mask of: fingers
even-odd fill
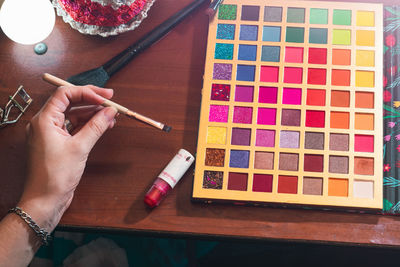
[[[107,107],[97,112],[73,137],[75,139],[80,141],[78,142],[85,146],[88,152],[90,151],[101,136],[103,135],[106,130],[114,125],[114,118],[117,113],[116,109],[111,107]]]
[[[92,118],[96,113],[104,108],[104,107],[96,105],[92,105],[88,106],[72,107],[67,113],[66,111],[65,117],[68,118],[74,127],[84,124]]]
[[[104,101],[104,99],[110,99],[113,94],[113,90],[111,89],[100,88],[92,85],[86,86],[65,86],[59,87],[53,95],[48,101],[43,108],[43,112],[58,112],[62,113],[66,111],[68,107],[72,104],[80,104],[101,105]]]

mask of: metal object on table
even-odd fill
[[[16,91],[13,96],[9,96],[9,100],[6,105],[4,109],[0,108],[0,128],[4,127],[7,125],[11,124],[16,123],[26,110],[32,102],[33,100],[27,93],[24,89],[22,85],[16,90]]]

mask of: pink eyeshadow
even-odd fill
[[[287,83],[292,83],[301,84],[302,82],[303,69],[302,68],[286,67],[284,69],[284,82]]]
[[[266,87],[260,86],[259,91],[259,103],[269,103],[276,104],[277,102],[277,94],[278,88],[276,87]]]
[[[270,147],[274,147],[275,145],[275,131],[273,130],[267,130],[257,129],[256,132],[256,146]]]
[[[258,108],[257,123],[257,124],[270,125],[276,125],[276,109],[272,108]]]
[[[279,76],[279,67],[267,66],[261,66],[260,77],[260,81],[265,82],[278,82]]]
[[[252,86],[238,86],[240,85],[236,86],[235,95],[235,101],[242,102],[253,102],[253,95],[254,87]]]
[[[212,122],[228,122],[228,116],[229,106],[221,105],[210,105],[209,121]]]
[[[282,103],[285,104],[300,105],[301,103],[302,92],[301,88],[283,88],[283,98]]]
[[[236,106],[235,108],[234,106],[233,122],[236,123],[242,123],[251,124],[252,122],[252,108],[250,107],[240,107]]]
[[[357,152],[374,152],[374,136],[370,135],[355,135],[355,145],[354,150]]]
[[[286,47],[285,56],[285,62],[296,63],[302,63],[303,61],[303,48],[299,47]]]

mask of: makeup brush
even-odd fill
[[[74,75],[68,78],[67,81],[76,85],[83,85],[92,84],[101,87],[103,87],[112,75],[122,68],[136,56],[159,40],[169,32],[184,19],[198,8],[205,2],[210,0],[195,0],[178,12],[169,18],[138,41],[107,62],[103,65],[97,68]]]
[[[172,128],[172,127],[162,123],[153,120],[129,109],[118,104],[112,101],[106,99],[102,105],[102,106],[109,107],[113,107],[117,109],[119,113],[125,114],[126,116],[137,119],[138,120],[144,122],[161,130],[166,132],[170,132]],[[52,75],[47,73],[44,73],[42,77],[44,81],[45,81],[56,86],[72,86],[74,85],[70,83]]]
[[[213,0],[208,8],[207,7],[206,14],[211,18],[215,14],[219,6],[222,4],[223,0]]]

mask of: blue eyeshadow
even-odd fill
[[[257,41],[258,37],[258,26],[252,25],[241,25],[240,29],[240,33],[239,38],[240,40]]]
[[[327,29],[325,28],[310,28],[309,39],[309,43],[322,44],[327,44]]]
[[[239,65],[241,64],[237,65],[237,71],[236,80],[241,81],[254,81],[255,77],[255,66],[251,65]]]
[[[235,25],[231,24],[218,24],[217,29],[217,39],[234,40],[235,29]]]
[[[232,60],[233,58],[233,44],[217,43],[216,42],[215,51],[215,59],[223,59]]]
[[[264,26],[263,29],[263,35],[262,39],[263,41],[280,42],[281,38],[281,27],[277,26]]]
[[[256,60],[257,50],[257,46],[255,45],[239,45],[238,59],[241,60],[245,60],[254,61]]]
[[[248,168],[249,166],[249,151],[237,150],[231,150],[230,153],[230,161],[229,166],[231,167],[244,168]]]

